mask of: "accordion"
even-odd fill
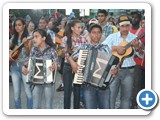
[[[37,84],[44,84],[55,83],[56,71],[57,71],[55,68],[54,72],[50,71],[49,67],[52,65],[53,61],[54,60],[45,60],[38,58],[30,58],[29,61],[28,66],[29,74],[28,74],[26,79],[26,83]]]
[[[119,58],[110,54],[108,54],[104,51],[102,51],[98,49],[94,48],[96,49],[88,50],[80,50],[78,59],[77,63],[79,66],[77,73],[76,72],[74,78],[73,83],[76,84],[83,84],[88,83],[94,86],[102,88],[106,88],[108,86],[111,79],[111,69],[115,67],[119,60]]]

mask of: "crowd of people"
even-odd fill
[[[21,82],[23,82],[27,99],[27,109],[41,109],[42,93],[45,97],[45,109],[53,109],[53,106],[55,83],[45,84],[30,84],[26,83],[27,75],[31,73],[28,70],[28,60],[32,58],[40,58],[44,60],[51,59],[54,61],[49,68],[50,71],[54,71],[58,69],[62,82],[56,90],[58,92],[64,91],[64,109],[71,109],[71,95],[73,91],[73,108],[78,110],[82,106],[86,109],[137,109],[138,107],[136,100],[136,96],[140,90],[145,88],[145,35],[138,39],[137,36],[141,36],[145,31],[145,18],[140,12],[136,11],[131,13],[130,17],[126,15],[121,15],[116,19],[112,17],[108,18],[108,12],[103,9],[99,9],[97,13],[97,17],[91,19],[87,18],[78,18],[72,13],[69,17],[60,14],[59,11],[55,14],[51,14],[48,19],[44,16],[40,18],[37,25],[33,19],[27,16],[25,21],[23,18],[13,18],[13,12],[9,17],[9,40],[10,38],[9,47],[9,59],[11,64],[10,69],[10,74],[13,86],[15,109],[21,109]],[[111,55],[118,52],[119,56],[124,55],[128,48],[124,48],[126,44],[122,45],[123,41],[125,43],[130,43],[131,54],[124,56],[121,60],[121,56],[116,68],[113,69],[111,73],[113,77],[108,87],[104,89],[88,84],[73,84],[74,74],[77,73],[79,65],[77,63],[80,49],[87,49],[91,50],[93,48],[103,51],[107,54]],[[19,45],[23,44],[20,53],[16,59],[13,58],[13,53]]]

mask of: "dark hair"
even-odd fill
[[[34,29],[34,31],[37,27],[36,23],[32,20],[27,24],[30,25],[28,24],[33,23],[35,27]]]
[[[46,41],[45,39],[46,44],[47,44],[52,47],[54,47],[54,43],[52,41],[50,34],[46,34],[48,33],[44,30],[42,29],[36,29],[36,31],[35,29],[33,33],[37,32],[41,34],[40,35],[43,37],[46,37]]]
[[[115,22],[113,21],[109,21],[107,22],[112,22],[113,25],[115,25]]]
[[[48,20],[47,20],[42,16],[39,21],[42,20],[44,20],[47,24],[48,22]]]
[[[114,18],[113,17],[109,17],[108,20],[108,22],[113,21],[114,21]]]
[[[142,18],[142,14],[138,11],[134,11],[136,12],[131,12],[131,15],[137,15],[140,21]]]
[[[108,12],[104,9],[99,9],[97,15],[100,13],[102,13],[106,16],[108,16]]]
[[[99,28],[102,33],[102,27],[100,25],[96,24],[91,24],[93,25],[90,25],[88,32],[91,33],[92,29],[95,28]]]
[[[15,46],[18,45],[18,33],[15,29],[15,25],[18,20],[20,20],[24,26],[25,25],[26,25],[25,21],[21,18],[18,18],[14,21],[13,26],[13,34],[14,34],[13,38],[12,45],[11,49],[14,49]],[[28,36],[28,31],[26,26],[25,26],[24,30],[20,39],[21,39],[22,42],[23,38]]]
[[[71,35],[73,32],[71,29],[71,27],[74,27],[77,23],[81,23],[81,21],[79,20],[72,20],[66,25],[64,35],[67,36],[67,44],[69,49],[71,49],[72,46],[72,42]]]

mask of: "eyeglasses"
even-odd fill
[[[98,17],[104,17],[104,15],[98,15]]]

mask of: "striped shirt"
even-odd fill
[[[120,30],[119,32],[109,35],[106,39],[102,44],[107,45],[108,45],[111,50],[112,48],[112,46],[118,46],[123,40],[122,36],[121,38]],[[134,60],[134,55],[131,56],[126,58],[125,58],[123,62],[121,67],[126,67],[135,66],[136,64]],[[129,42],[130,42],[136,38],[137,36],[129,32],[126,38],[126,41]]]
[[[30,58],[41,58],[45,60],[53,60],[58,67],[60,67],[60,66],[57,53],[53,47],[51,47],[47,44],[45,49],[42,51],[38,48],[40,47],[33,47],[30,54]]]

